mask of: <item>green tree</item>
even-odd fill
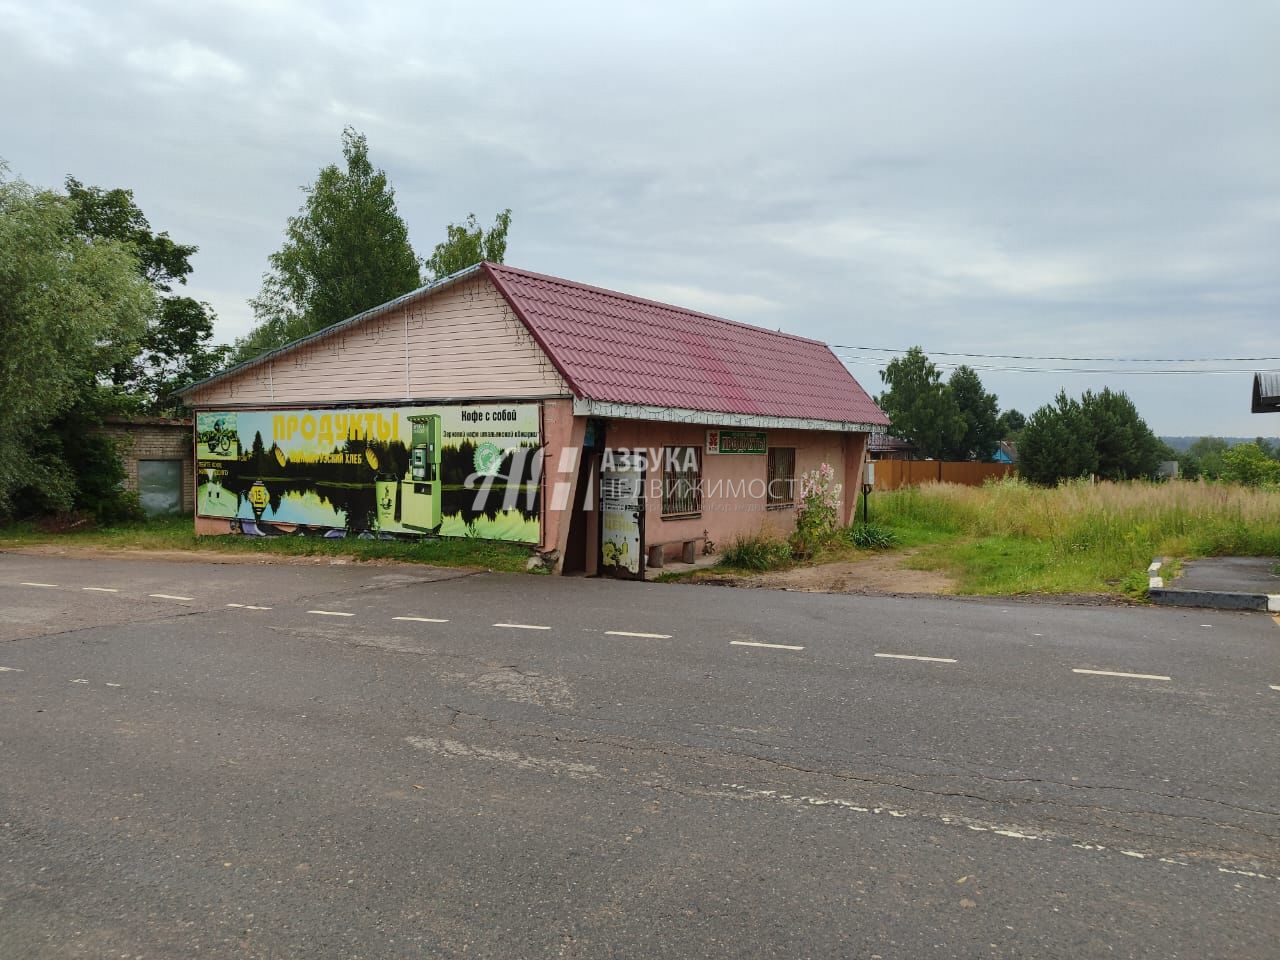
[[[889,418],[893,434],[911,442],[923,458],[942,458],[960,442],[966,428],[965,419],[938,370],[919,347],[912,347],[906,354],[895,358],[879,373],[887,388],[878,399],[879,406]]]
[[[212,345],[214,314],[210,305],[172,293],[175,284],[185,285],[192,270],[190,259],[199,248],[174,242],[166,232],[155,233],[129,190],[88,187],[70,176],[64,185],[72,205],[74,227],[79,235],[89,241],[110,240],[125,244],[134,251],[139,275],[149,283],[156,295],[154,309],[136,355],[120,360],[109,374],[125,407],[149,414],[173,414],[182,409],[171,393],[177,387],[210,375],[223,364],[230,347]]]
[[[152,286],[141,275],[134,247],[116,240],[89,240],[77,229],[75,204],[70,198],[47,190],[37,190],[20,180],[7,180],[0,169],[0,342],[5,343],[0,355],[0,512],[67,509],[81,502],[75,467],[89,467],[81,458],[70,462],[68,445],[84,439],[86,425],[101,407],[102,385],[117,365],[136,355],[156,306]],[[120,469],[110,450],[96,449],[92,456],[104,458],[100,474]]]
[[[270,269],[264,276],[261,292],[251,303],[259,325],[234,345],[234,360],[244,360],[345,319],[415,289],[420,283],[418,264],[385,171],[372,167],[366,137],[348,126],[341,135],[345,169],[332,164],[321,169],[313,185],[303,188],[306,198],[298,214],[288,221],[284,246],[269,257]]]
[[[1091,475],[1097,467],[1097,453],[1089,425],[1079,402],[1061,390],[1053,404],[1043,406],[1034,412],[1028,420],[1019,442],[1019,469],[1022,476],[1034,483],[1051,486],[1061,481]]]
[[[959,460],[974,459],[984,461],[991,460],[1002,437],[998,425],[999,406],[996,395],[985,391],[981,380],[976,371],[966,365],[961,365],[952,372],[947,384],[949,393],[956,404],[964,421],[964,431],[955,445],[947,452],[948,459]]]
[[[1158,468],[1160,457],[1160,442],[1139,415],[1134,405],[1125,393],[1105,388],[1100,392],[1085,391],[1081,400],[1082,413],[1097,456],[1097,462],[1093,472],[1104,479],[1118,481],[1153,476]]]
[[[1018,436],[1025,427],[1027,419],[1020,411],[1012,408],[1001,413],[997,421],[997,431],[1001,440],[1016,440]]]
[[[446,228],[446,240],[437,245],[432,254],[424,263],[428,280],[437,280],[484,261],[495,263],[503,263],[507,244],[507,236],[511,220],[511,210],[507,209],[497,214],[493,227],[486,231],[482,229],[474,213],[469,214],[464,224],[449,224]]]
[[[1105,388],[1100,393],[1086,391],[1078,402],[1061,391],[1053,404],[1042,407],[1029,419],[1019,442],[1020,471],[1032,482],[1052,485],[1062,480],[1091,475],[1115,481],[1154,476],[1159,464],[1162,445],[1143,420],[1126,394]]]
[[[1191,479],[1202,477],[1206,479],[1217,479],[1221,477],[1224,469],[1223,454],[1231,447],[1224,438],[1206,436],[1199,438],[1191,444],[1182,460],[1184,475]]]
[[[1229,482],[1252,486],[1272,485],[1280,484],[1280,462],[1270,457],[1267,450],[1255,442],[1236,444],[1222,454],[1223,466],[1222,479]]]

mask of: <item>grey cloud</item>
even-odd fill
[[[246,303],[315,170],[338,157],[338,132],[348,122],[368,133],[375,160],[388,169],[417,249],[427,252],[447,221],[514,208],[510,262],[843,343],[1016,353],[1158,356],[1279,353],[1275,329],[1280,296],[1280,83],[1272,63],[1280,17],[1270,4],[1108,3],[711,4],[541,4],[405,6],[285,3],[61,5],[0,2],[0,75],[6,122],[0,155],[29,180],[57,185],[68,172],[92,184],[132,186],[154,224],[201,247],[192,291],[214,302],[224,338],[243,332],[251,319]],[[1074,391],[1106,382],[1128,389],[1155,428],[1168,433],[1278,431],[1245,411],[1248,377],[1106,378],[989,372],[986,377],[1006,404],[1030,410],[1063,385]],[[876,392],[875,364],[858,364],[854,373]]]

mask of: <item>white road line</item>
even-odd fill
[[[118,688],[122,685],[116,683],[107,682],[104,684],[108,687]]]
[[[34,582],[20,582],[20,585],[35,587],[55,587],[59,585],[50,583]]]
[[[74,679],[69,682],[73,682],[71,683],[86,684],[90,682],[86,679],[81,678],[79,679]]]
[[[492,626],[500,628],[522,629],[531,630],[550,630],[551,626],[530,625],[526,624],[508,623],[494,623]]]
[[[610,631],[604,631],[606,635],[634,638],[649,639],[670,639],[671,635],[637,632],[608,630]]]
[[[874,656],[880,658],[898,659],[916,661],[947,663],[956,663],[957,659],[949,658],[883,653],[875,653]]]
[[[1108,671],[1078,668],[1073,668],[1072,672],[1081,674],[1136,679],[1167,681],[1171,680],[1170,676]]]
[[[271,610],[273,607],[265,606],[249,605],[245,605],[243,609],[256,610]]]
[[[86,587],[80,588],[85,591],[98,592],[110,592],[115,593],[120,591],[116,588]]]
[[[354,613],[333,611],[317,610],[308,610],[307,613],[317,615],[343,617],[350,617],[354,616]]]
[[[24,672],[22,669],[3,666],[0,666],[0,672]]]
[[[244,604],[236,603],[227,603],[226,606],[230,608],[244,608],[245,606]]]
[[[179,601],[189,601],[194,599],[194,598],[186,596],[162,594],[160,593],[155,593],[148,595],[153,598],[164,599]]]
[[[447,623],[451,621],[443,619],[409,616],[396,616],[391,618],[393,621],[405,621],[431,623]]]
[[[731,645],[784,650],[797,651],[803,650],[804,646],[748,641],[730,641]]]
[[[1270,684],[1272,685],[1269,685],[1271,690],[1276,691],[1280,691],[1280,685],[1274,684]]]

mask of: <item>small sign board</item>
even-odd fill
[[[645,474],[642,467],[632,464],[602,468],[600,475],[600,565],[602,574],[624,579],[643,579],[645,561],[643,527]]]
[[[763,455],[767,453],[767,435],[764,431],[720,430],[707,430],[706,450],[707,454],[730,454]]]

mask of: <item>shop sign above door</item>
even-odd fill
[[[764,455],[767,451],[767,435],[765,431],[715,430],[707,430],[706,450],[707,454],[735,454]]]

